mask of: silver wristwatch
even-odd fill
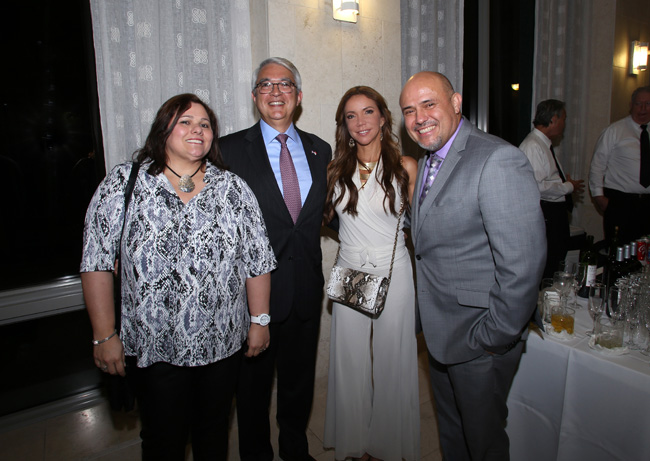
[[[265,326],[269,324],[271,319],[270,315],[264,313],[258,316],[251,316],[250,319],[251,323],[255,323],[261,325],[261,326]]]

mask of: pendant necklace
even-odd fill
[[[358,159],[359,168],[360,172],[360,179],[362,183],[360,189],[364,188],[378,162],[378,161],[366,163]],[[366,173],[362,173],[363,170]]]
[[[187,193],[192,192],[195,188],[195,184],[192,178],[196,175],[203,165],[202,162],[197,169],[192,175],[186,174],[182,176],[177,173],[167,165],[166,166],[173,174],[179,178],[178,186],[181,191]]]

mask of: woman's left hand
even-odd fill
[[[249,329],[248,337],[247,341],[248,349],[244,356],[248,357],[253,357],[258,355],[265,351],[270,346],[270,335],[269,328],[270,327],[252,323]]]

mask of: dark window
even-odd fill
[[[102,383],[102,374],[94,365],[91,329],[86,310],[77,311],[0,326],[0,349],[3,357],[5,370],[4,377],[0,382],[0,417],[100,387]]]
[[[30,2],[8,2],[3,7],[1,34],[4,82],[0,95],[0,169],[2,176],[0,183],[2,225],[0,229],[0,291],[40,283],[64,276],[77,274],[80,260],[83,220],[89,200],[99,181],[105,174],[99,127],[89,4],[88,0],[35,0]]]
[[[518,146],[531,129],[531,110],[535,17],[535,0],[501,0],[490,2],[489,31],[489,98],[488,131]],[[475,121],[478,109],[478,25],[480,20],[478,12],[478,0],[465,0],[465,28],[463,102],[463,113],[471,119]],[[515,83],[519,83],[519,90],[515,91],[510,86]]]
[[[0,291],[37,285],[28,289],[8,292],[21,308],[16,318],[3,314],[0,329],[0,347],[8,367],[0,386],[0,417],[8,414],[97,388],[102,383],[102,375],[93,364],[91,339],[92,335],[87,312],[73,309],[79,306],[79,294],[64,296],[42,299],[50,293],[49,285],[56,286],[78,274],[85,210],[98,183],[105,174],[99,119],[89,4],[88,0],[34,0],[29,2],[5,2],[1,16],[0,39],[3,63],[3,84],[0,90],[0,217]],[[28,314],[34,310],[31,295],[37,291],[41,316]],[[66,314],[48,315],[66,309]],[[19,303],[30,300],[30,305]]]

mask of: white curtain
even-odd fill
[[[412,75],[423,70],[437,71],[448,77],[457,92],[462,93],[463,67],[464,0],[401,0],[401,40],[402,62],[402,84]]]
[[[587,169],[591,156],[591,147],[586,145],[587,128],[590,118],[588,113],[588,83],[592,70],[589,62],[592,7],[592,0],[537,0],[536,13],[535,48],[533,80],[533,115],[537,104],[543,100],[552,98],[565,101],[567,110],[567,121],[564,136],[557,153],[564,170],[576,179],[588,179],[582,176]],[[574,219],[579,212],[579,208],[574,211]]]
[[[107,170],[132,157],[133,152],[142,146],[158,109],[169,97],[181,93],[195,93],[214,110],[218,118],[220,136],[247,127],[254,122],[254,109],[250,99],[252,66],[250,44],[250,23],[249,0],[90,0],[93,26],[100,111]]]

